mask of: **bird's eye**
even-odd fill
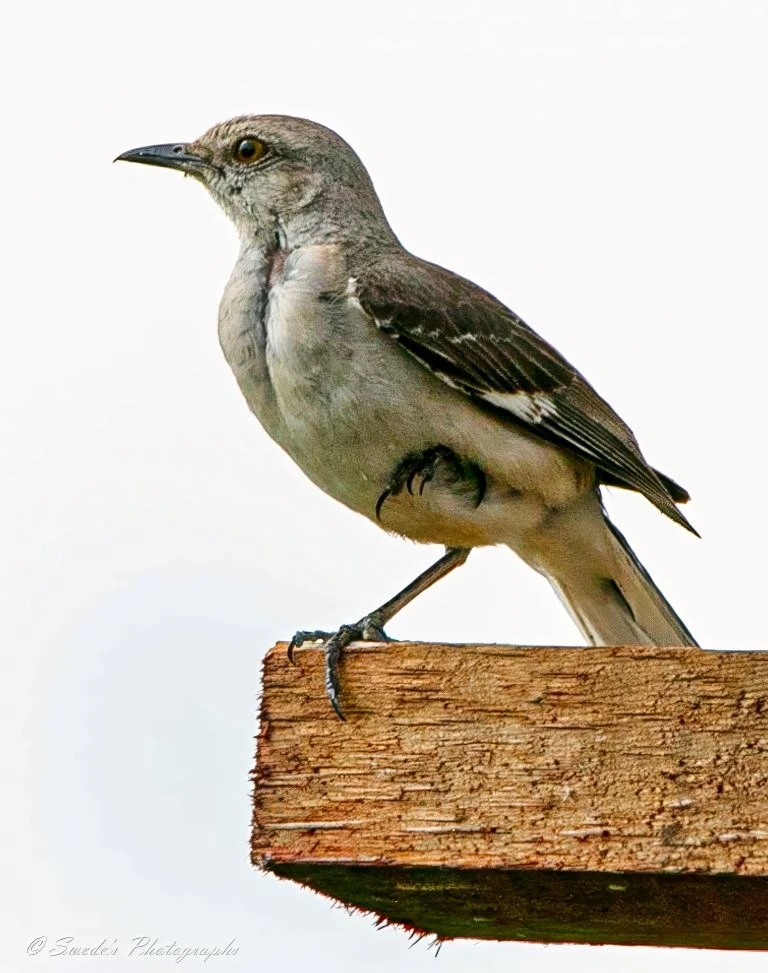
[[[262,158],[266,150],[264,143],[257,139],[253,138],[246,138],[240,140],[235,144],[234,151],[235,158],[240,162],[245,163],[252,163],[257,161]]]

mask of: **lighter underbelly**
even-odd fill
[[[311,280],[312,260],[306,256],[295,272],[271,292],[267,312],[265,358],[258,369],[245,363],[234,371],[250,407],[271,437],[288,453],[311,480],[333,498],[393,532],[421,542],[467,547],[513,542],[537,526],[553,507],[567,505],[592,487],[593,469],[509,422],[483,411],[468,397],[446,385],[380,332],[353,300],[332,305],[317,299],[319,285]],[[482,498],[456,480],[455,470],[438,467],[422,491],[404,489],[379,504],[403,458],[440,445],[480,468],[486,484]]]
[[[278,378],[275,387],[280,410],[279,429],[268,430],[311,480],[332,497],[390,531],[419,542],[469,547],[508,543],[536,528],[554,506],[566,504],[582,493],[590,474],[579,479],[563,460],[563,453],[486,416],[468,399],[426,375],[418,374],[419,381],[402,383],[398,389],[382,386],[375,389],[351,367],[343,381],[332,387],[290,380],[290,389]],[[379,503],[406,456],[412,456],[441,445],[481,469],[485,486],[480,501],[473,487],[457,481],[451,465],[439,465],[422,489],[418,477],[412,492],[406,487]],[[547,495],[534,485],[544,482]],[[422,367],[408,360],[407,369]],[[394,344],[391,350],[399,356],[403,354]]]

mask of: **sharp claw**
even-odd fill
[[[340,630],[325,644],[325,687],[327,696],[334,711],[340,720],[346,721],[339,699],[340,691],[340,683],[338,667],[343,649],[360,634],[357,630],[357,626],[341,626]]]
[[[303,644],[303,633],[297,631],[290,642],[287,651],[287,657],[290,664],[294,666],[298,664],[295,659],[295,650]]]
[[[477,492],[477,499],[475,505],[476,509],[479,507],[485,497],[487,489],[487,479],[483,470],[478,466],[476,469],[476,474],[478,483]]]
[[[300,630],[295,633],[288,646],[287,653],[287,658],[291,664],[296,665],[295,658],[295,650],[307,642],[325,641],[332,637],[332,633],[314,630],[310,631]]]
[[[378,500],[376,504],[375,511],[377,520],[381,521],[381,512],[383,505],[386,501],[391,495],[392,491],[388,488],[383,491]]]

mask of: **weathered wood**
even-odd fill
[[[313,646],[296,652],[296,666],[288,664],[285,645],[277,645],[266,657],[254,796],[253,863],[396,921],[447,937],[659,944],[768,949],[768,653],[738,653],[662,648],[551,649],[402,643],[352,647],[342,662],[343,701],[349,720],[342,724],[330,710],[323,688],[321,651]]]

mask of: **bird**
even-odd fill
[[[194,141],[146,146],[122,153],[117,160],[175,169],[201,183],[237,228],[241,247],[218,310],[220,345],[248,406],[267,432],[321,490],[389,532],[422,543],[444,545],[445,554],[403,590],[355,623],[342,625],[336,632],[298,631],[288,653],[308,640],[324,642],[326,691],[334,711],[344,720],[339,669],[343,650],[354,641],[388,639],[383,627],[411,600],[461,564],[475,547],[504,544],[549,581],[589,645],[698,645],[606,513],[600,488],[611,485],[637,491],[675,523],[699,536],[677,506],[689,500],[687,491],[647,462],[630,428],[572,365],[507,306],[477,284],[405,250],[391,228],[367,169],[350,145],[329,128],[307,119],[277,115],[246,115],[217,124]]]

